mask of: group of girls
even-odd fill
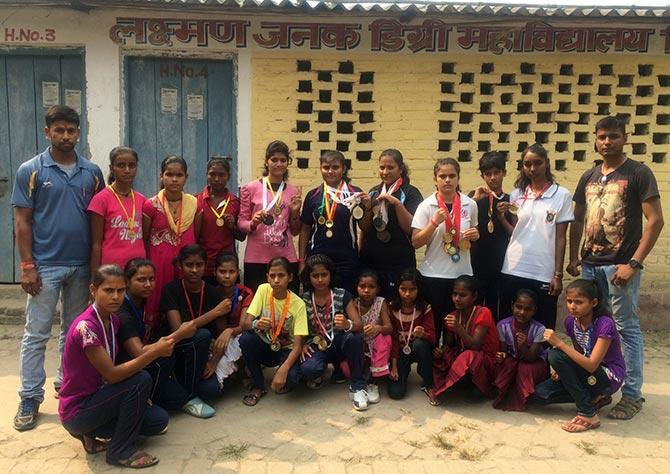
[[[465,384],[469,398],[495,397],[494,407],[522,411],[531,396],[545,402],[575,400],[580,413],[563,428],[574,432],[598,427],[597,408],[607,403],[623,378],[618,336],[609,318],[599,310],[601,298],[589,282],[575,281],[568,289],[567,333],[572,337],[574,349],[559,341],[554,330],[567,223],[572,219],[568,191],[554,183],[545,149],[535,144],[523,152],[521,172],[510,197],[502,191],[505,162],[491,153],[479,162],[484,183],[470,198],[459,190],[460,166],[454,159],[438,159],[432,174],[436,190],[425,199],[411,183],[402,153],[390,148],[379,156],[379,184],[366,193],[349,181],[345,157],[338,151],[325,151],[319,160],[323,183],[305,194],[287,181],[291,157],[286,144],[278,140],[267,145],[263,177],[241,187],[239,199],[228,188],[230,159],[216,156],[207,163],[207,186],[195,197],[183,191],[189,173],[184,159],[170,155],[161,163],[161,190],[149,200],[132,188],[139,160],[135,150],[119,146],[110,152],[110,183],[90,202],[94,303],[71,328],[64,363],[67,381],[61,391],[61,416],[67,429],[91,452],[107,449],[108,461],[137,468],[156,463],[156,458],[134,448],[138,433],[162,433],[168,421],[164,411],[179,409],[203,419],[216,413],[211,403],[236,371],[248,386],[243,402],[253,406],[267,393],[262,367],[277,367],[270,388],[286,393],[303,379],[311,389],[322,385],[328,364],[333,364],[331,382],[348,382],[354,407],[361,411],[380,400],[378,380],[386,379],[390,399],[405,397],[412,363],[417,363],[422,388],[432,405],[440,405],[443,392]],[[480,290],[471,262],[470,247],[485,259],[487,239],[504,239],[507,253],[500,257],[504,295],[490,297],[490,288]],[[246,240],[242,286],[234,240]],[[87,411],[104,400],[107,416],[96,418]],[[417,271],[415,249],[426,246],[425,257]],[[109,424],[114,425],[104,444],[98,434]],[[545,256],[556,264],[549,276]],[[293,237],[298,235],[298,252],[293,246]],[[548,377],[547,358],[554,369]],[[125,384],[136,388],[129,396]]]

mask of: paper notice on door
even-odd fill
[[[177,114],[178,108],[178,90],[171,88],[161,88],[161,112],[168,114]]]
[[[48,108],[52,106],[60,104],[59,95],[59,82],[50,82],[42,81],[42,104],[44,108]]]
[[[204,120],[204,99],[203,95],[189,94],[187,96],[187,120]]]
[[[65,89],[65,105],[72,108],[79,114],[81,114],[81,110],[82,102],[81,103],[82,96],[82,92],[79,90]]]

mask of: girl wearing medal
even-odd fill
[[[374,203],[372,210],[361,222],[362,242],[360,256],[362,265],[368,268],[374,268],[380,275],[381,295],[389,300],[395,296],[393,285],[402,271],[407,268],[416,268],[415,250],[411,242],[411,224],[415,211],[423,199],[419,190],[410,184],[408,169],[399,150],[387,149],[382,152],[379,158],[379,176],[382,182],[370,189],[369,194]]]
[[[138,435],[157,435],[166,432],[169,417],[162,408],[148,403],[152,386],[151,377],[143,368],[158,358],[171,356],[175,342],[170,338],[162,338],[137,357],[126,362],[117,364],[119,319],[116,314],[124,299],[126,285],[123,271],[115,265],[103,265],[95,271],[90,289],[94,303],[74,320],[66,336],[63,358],[63,380],[59,395],[59,415],[65,429],[74,437],[80,440],[87,454],[96,454],[106,451],[106,462],[112,465],[131,468],[144,468],[158,463],[158,458],[137,448]]]
[[[566,299],[568,315],[565,320],[565,332],[571,339],[572,344],[564,343],[552,329],[545,329],[544,340],[554,347],[549,350],[548,358],[552,371],[551,378],[537,385],[533,399],[545,404],[575,401],[577,408],[577,415],[569,422],[562,425],[563,429],[572,433],[585,431],[599,427],[598,409],[612,402],[612,396],[622,386],[626,371],[625,364],[622,353],[619,334],[614,321],[607,311],[597,283],[591,280],[577,279],[567,286]]]
[[[525,411],[528,400],[533,393],[536,385],[546,379],[548,374],[548,368],[546,360],[546,352],[543,347],[545,327],[533,318],[537,311],[537,295],[530,290],[522,289],[517,292],[512,308],[512,316],[501,320],[497,325],[497,329],[500,346],[499,351],[496,355],[497,364],[494,385],[499,391],[493,404],[494,408],[513,411]]]
[[[146,327],[145,342],[152,342],[156,340],[159,330],[163,324],[163,319],[159,311],[160,300],[163,286],[178,277],[178,271],[173,262],[183,246],[195,243],[195,229],[203,215],[197,212],[197,198],[182,191],[188,176],[186,160],[173,154],[164,159],[161,165],[161,189],[158,194],[145,201],[142,211],[143,215],[142,227],[148,258],[153,262],[156,268],[155,276],[156,288],[147,300],[145,308],[145,323]]]
[[[378,294],[381,290],[379,275],[371,270],[362,270],[356,282],[358,296],[354,301],[363,326],[363,332],[365,341],[364,348],[364,367],[368,382],[367,387],[368,403],[378,403],[380,399],[378,381],[390,374],[389,362],[392,345],[392,336],[393,328],[390,318],[388,305],[385,299]],[[348,366],[344,371],[347,375]]]
[[[494,376],[496,356],[499,346],[495,323],[488,308],[476,304],[479,296],[477,280],[467,274],[456,279],[452,294],[455,310],[444,318],[445,330],[443,344],[433,350],[435,386],[432,393],[436,398],[462,380],[469,387],[467,400],[475,402],[492,393],[492,381]]]
[[[502,268],[502,278],[500,296],[500,308],[510,308],[516,291],[522,288],[532,289],[539,297],[537,318],[545,327],[553,329],[556,323],[557,301],[562,289],[563,266],[566,243],[566,234],[568,225],[574,218],[571,193],[565,188],[557,184],[551,172],[550,163],[547,152],[540,144],[534,144],[525,149],[522,154],[522,168],[515,184],[515,188],[510,195],[510,204],[500,203],[502,209],[515,215],[512,232]]]
[[[330,362],[338,369],[342,361],[346,360],[350,373],[350,395],[355,410],[362,411],[368,408],[367,384],[363,376],[363,326],[350,293],[343,289],[335,287],[333,275],[335,266],[332,260],[324,255],[317,254],[307,258],[302,275],[304,291],[303,296],[310,325],[310,336],[302,351],[300,370],[309,387],[316,388],[321,385],[323,375]]]
[[[244,284],[254,292],[260,284],[266,282],[266,266],[268,261],[275,257],[284,257],[289,261],[292,278],[291,291],[299,292],[298,264],[292,237],[300,233],[301,190],[288,183],[288,166],[292,163],[288,147],[283,141],[273,141],[266,147],[263,177],[244,185],[240,191],[240,210],[238,228],[247,235],[247,241],[244,259]]]
[[[230,157],[214,156],[207,162],[207,184],[201,193],[197,194],[198,212],[202,214],[200,227],[195,229],[198,243],[204,248],[207,254],[207,266],[205,270],[205,280],[214,285],[217,284],[215,273],[215,262],[218,255],[223,252],[235,252],[235,239],[242,241],[246,238],[245,234],[237,229],[237,222],[240,206],[240,201],[227,187],[230,174]]]
[[[225,380],[240,369],[242,352],[239,343],[239,339],[242,332],[241,318],[251,304],[253,293],[248,287],[237,283],[239,276],[239,262],[237,256],[231,253],[222,253],[217,257],[215,266],[218,285],[222,298],[232,301],[230,312],[223,317],[215,319],[217,336],[213,340],[210,351],[210,357],[205,367],[203,377],[204,381],[200,388],[202,396],[208,399],[214,398],[222,393]]]
[[[370,197],[359,188],[350,184],[344,155],[338,151],[324,151],[320,158],[320,167],[323,183],[309,192],[305,198],[301,216],[302,225],[299,241],[299,253],[301,262],[310,255],[323,254],[331,258],[335,263],[340,286],[351,293],[355,292],[354,283],[359,271],[357,232],[357,224],[371,208]]]
[[[412,243],[416,249],[426,246],[425,258],[419,268],[422,287],[425,297],[433,309],[437,338],[440,339],[444,317],[454,308],[451,296],[455,279],[461,275],[473,275],[469,253],[471,243],[479,238],[479,232],[476,226],[478,221],[477,203],[459,191],[460,167],[457,161],[450,158],[438,160],[434,167],[434,182],[437,190],[419,205],[412,221]]]
[[[432,395],[433,379],[431,350],[436,341],[436,334],[434,328],[434,318],[430,305],[424,301],[419,286],[419,276],[416,270],[408,269],[400,275],[396,285],[396,296],[390,305],[391,315],[390,319],[393,327],[391,357],[391,368],[389,376],[388,391],[389,397],[393,399],[401,399],[406,395],[408,378],[411,370],[411,365],[416,362],[418,372],[422,379],[421,390],[428,396],[430,405],[439,405],[437,399]]]
[[[207,257],[203,248],[195,243],[181,248],[176,261],[182,277],[164,285],[160,302],[160,310],[166,317],[166,323],[162,330],[163,335],[177,331],[185,323],[192,322],[197,330],[192,337],[182,339],[176,343],[174,372],[176,380],[191,394],[197,395],[181,408],[184,412],[196,417],[209,418],[215,414],[215,410],[200,398],[211,399],[212,390],[203,378],[204,368],[209,358],[210,342],[218,335],[217,325],[222,323],[225,317],[231,310],[232,304],[231,299],[223,299],[219,289],[203,280]]]
[[[244,395],[243,403],[248,406],[254,406],[267,393],[262,367],[279,367],[272,378],[271,389],[278,393],[286,393],[298,384],[300,376],[299,359],[305,338],[309,335],[306,310],[303,300],[288,288],[293,277],[290,262],[284,257],[276,257],[269,261],[267,268],[267,283],[259,286],[245,315],[242,324],[243,331],[239,342],[246,365],[252,380],[251,389]]]
[[[146,254],[142,231],[142,209],[145,199],[142,194],[132,189],[133,181],[137,173],[138,157],[136,152],[132,148],[124,147],[115,147],[109,154],[110,164],[109,185],[92,198],[88,208],[92,241],[90,262],[91,274],[102,264],[115,264],[123,268],[128,260],[134,258],[144,258]]]

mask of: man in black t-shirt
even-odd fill
[[[573,199],[575,203],[575,218],[570,231],[570,262],[566,271],[576,277],[579,273],[578,267],[581,263],[584,278],[595,280],[606,298],[620,334],[626,367],[626,374],[622,391],[622,400],[607,414],[612,419],[631,419],[642,407],[644,400],[641,394],[643,379],[643,340],[637,310],[642,263],[653,247],[664,225],[658,188],[654,175],[647,166],[627,158],[623,151],[626,140],[625,123],[616,117],[606,117],[596,124],[595,150],[603,157],[603,163],[584,173],[577,186]],[[579,261],[579,248],[583,232],[585,236]],[[647,221],[643,230],[642,221],[643,214]]]

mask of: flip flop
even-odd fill
[[[578,415],[577,415],[568,423],[561,425],[562,429],[570,433],[577,433],[584,432],[590,430],[599,428],[601,424],[600,421],[593,423]]]
[[[94,455],[106,451],[108,442],[105,442],[93,437],[85,435],[75,437],[82,442],[83,447],[87,454]]]
[[[262,389],[259,393],[250,392],[244,395],[243,399],[243,403],[247,406],[255,406],[261,398],[267,394],[267,390]]]
[[[137,469],[141,469],[149,467],[155,465],[159,462],[158,458],[152,455],[142,451],[138,450],[132,455],[128,459],[122,460],[108,461],[108,463],[117,466],[128,468]]]
[[[433,393],[431,388],[422,387],[421,389],[427,396],[429,400],[430,405],[433,406],[438,406],[442,404],[441,400],[438,399]]]

